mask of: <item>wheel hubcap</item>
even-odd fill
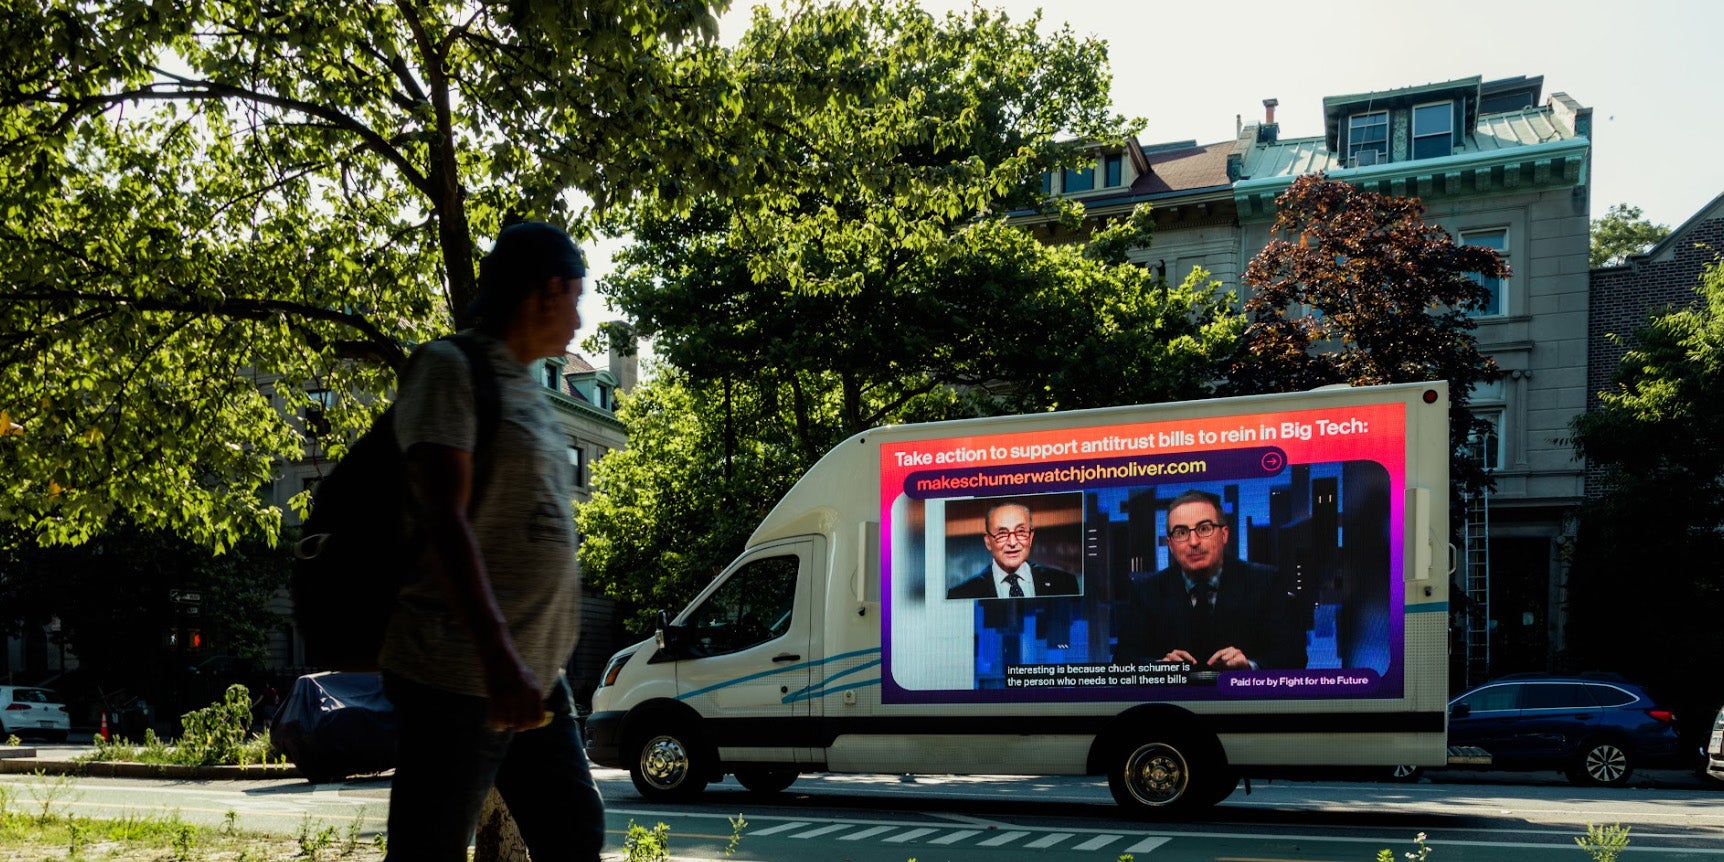
[[[1612,745],[1600,745],[1588,751],[1585,766],[1587,773],[1596,780],[1602,782],[1611,782],[1620,779],[1625,772],[1627,758],[1622,750]]]
[[[652,785],[664,789],[669,789],[680,785],[688,774],[689,764],[688,752],[681,742],[674,737],[661,735],[652,739],[643,747],[641,755],[641,770],[643,775]]]
[[[1186,761],[1177,749],[1161,743],[1151,743],[1138,748],[1128,757],[1124,773],[1126,787],[1132,796],[1144,805],[1159,806],[1173,802],[1185,793],[1190,778]]]

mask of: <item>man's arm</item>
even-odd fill
[[[508,625],[496,601],[468,516],[473,476],[472,454],[464,450],[432,443],[417,443],[406,451],[409,472],[419,502],[426,533],[435,551],[437,572],[448,600],[474,639],[484,672],[493,724],[502,729],[526,730],[542,725],[544,710],[537,679],[514,648]]]

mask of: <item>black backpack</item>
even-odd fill
[[[380,416],[313,491],[311,507],[295,546],[289,585],[295,621],[304,645],[306,666],[334,670],[375,670],[387,624],[399,591],[418,558],[418,542],[408,527],[408,514],[413,504],[405,460],[394,436],[394,406]],[[444,338],[462,348],[471,370],[478,431],[474,455],[473,499],[477,499],[488,460],[486,454],[499,421],[500,399],[493,366],[482,345],[462,333]]]

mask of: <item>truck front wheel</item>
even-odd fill
[[[708,771],[699,747],[686,729],[680,726],[670,726],[638,736],[630,769],[631,779],[638,792],[649,800],[668,801],[685,800],[698,794],[706,787]]]
[[[1110,791],[1119,805],[1140,816],[1162,816],[1205,808],[1216,803],[1232,790],[1236,777],[1214,759],[1199,753],[1196,746],[1177,738],[1138,739],[1122,747],[1115,756],[1108,773]]]

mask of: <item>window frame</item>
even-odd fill
[[[1437,158],[1453,154],[1455,129],[1454,108],[1454,100],[1443,100],[1413,105],[1411,111],[1412,157],[1416,159],[1429,158]],[[1432,131],[1420,131],[1420,115],[1422,110],[1441,106],[1444,120],[1444,127],[1440,132]],[[1420,153],[1420,141],[1440,137],[1444,140],[1441,153]]]
[[[1088,166],[1079,168],[1068,167],[1062,169],[1061,178],[1061,190],[1062,194],[1080,193],[1094,191],[1096,187],[1096,165],[1092,162]],[[1074,187],[1073,183],[1074,177],[1083,177],[1087,183],[1083,188]]]
[[[1512,243],[1511,229],[1507,224],[1463,229],[1456,231],[1456,245],[1473,245],[1491,248],[1496,251],[1505,263],[1510,263]],[[1512,277],[1493,277],[1487,285],[1485,277],[1477,273],[1469,273],[1469,277],[1490,289],[1494,300],[1494,307],[1475,312],[1468,312],[1474,318],[1496,318],[1509,316],[1509,294],[1512,284]],[[1473,241],[1483,236],[1500,236],[1500,245]]]
[[[1112,188],[1124,185],[1124,172],[1123,165],[1124,157],[1122,153],[1110,153],[1103,155],[1100,161],[1103,188]]]
[[[1349,114],[1346,159],[1345,164],[1350,167],[1357,166],[1359,150],[1369,148],[1377,153],[1374,164],[1383,164],[1389,162],[1389,111],[1385,109]],[[1381,129],[1381,139],[1360,142],[1359,132],[1364,128]],[[1367,118],[1380,118],[1380,121],[1364,122]]]
[[[572,483],[575,488],[587,488],[588,463],[587,454],[584,447],[577,441],[571,439],[567,446],[568,459],[573,472]]]

